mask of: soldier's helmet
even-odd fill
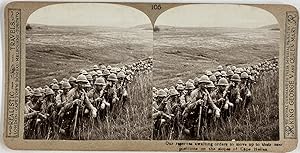
[[[116,69],[116,72],[120,72],[121,70],[122,69],[118,67],[114,68]]]
[[[250,69],[249,69],[245,71],[249,76],[251,73]]]
[[[231,70],[229,70],[227,74],[229,76],[233,76],[234,74],[235,73]]]
[[[248,77],[249,77],[247,72],[243,72],[241,75],[241,79],[248,79]]]
[[[236,69],[236,66],[232,66],[231,69],[233,71],[237,70]]]
[[[234,72],[237,74],[240,74],[241,72],[239,68],[237,68],[237,70],[236,68]]]
[[[112,69],[111,67],[110,73],[115,73],[116,75],[117,71],[117,68],[113,67]]]
[[[216,82],[217,80],[216,76],[214,75],[212,75],[209,77],[210,81]]]
[[[108,76],[110,73],[111,72],[107,69],[104,70],[102,75],[104,76]]]
[[[118,81],[116,74],[113,73],[109,75],[107,79],[109,81]]]
[[[81,70],[80,74],[87,75],[88,75],[88,72],[85,70]]]
[[[227,71],[231,70],[231,68],[232,67],[228,66],[226,67]]]
[[[95,84],[96,85],[100,85],[105,86],[106,84],[104,78],[100,77],[96,79]]]
[[[159,97],[166,97],[167,95],[167,94],[163,89],[159,89],[157,95]]]
[[[226,77],[227,75],[226,71],[221,71],[221,75],[222,77]]]
[[[124,72],[122,71],[117,74],[117,78],[125,78],[126,76]]]
[[[94,65],[93,68],[95,70],[99,70],[99,67],[96,65]]]
[[[50,88],[46,88],[45,90],[45,94],[46,96],[50,95],[54,95],[54,91]]]
[[[223,69],[222,65],[219,65],[217,68],[218,71],[222,71]]]
[[[52,87],[53,90],[59,90],[59,88],[58,84],[53,84]]]
[[[62,85],[64,81],[63,80],[59,82],[58,85]]]
[[[231,81],[233,81],[240,82],[241,80],[239,75],[238,74],[234,74],[231,79]]]
[[[193,85],[194,84],[188,81],[186,84],[185,89],[190,90],[192,90],[196,87]]]
[[[218,77],[222,75],[219,71],[218,71],[213,74],[217,77]]]
[[[91,71],[90,74],[93,78],[95,76],[99,74],[95,71]],[[98,70],[98,71],[102,72],[99,70]]]
[[[84,87],[92,88],[90,87],[92,87],[90,83],[89,82],[85,84],[84,83]]]
[[[249,79],[252,81],[255,81],[255,78],[251,75],[249,75]]]
[[[214,74],[210,71],[208,70],[204,73],[208,76],[210,76]]]
[[[175,88],[171,88],[169,91],[170,96],[180,95],[179,94],[179,93]]]
[[[31,95],[30,91],[26,88],[25,89],[25,97],[30,96],[31,96]]]
[[[86,75],[86,77],[88,81],[92,81],[93,79],[91,75],[89,74],[90,75]]]
[[[168,88],[164,88],[164,91],[168,94],[169,93],[169,89]]]
[[[62,89],[70,89],[71,87],[70,83],[67,81],[65,81],[62,85]]]
[[[208,76],[206,75],[202,75],[199,80],[199,83],[210,83],[210,80]]]
[[[109,65],[107,66],[107,70],[111,70],[112,67]]]
[[[85,75],[81,74],[77,77],[76,81],[77,79],[77,82],[86,83],[88,83],[88,81]]]
[[[100,67],[101,71],[105,70],[106,68],[106,66],[105,65],[101,65]]]
[[[184,90],[185,87],[181,84],[178,84],[176,88],[179,92],[180,91]]]
[[[194,82],[194,83],[196,86],[199,82],[201,80],[197,77],[195,77]]]
[[[213,82],[211,81],[209,81],[209,84],[205,87],[210,88],[214,88],[215,86]]]
[[[182,80],[178,80],[177,83],[178,84],[182,84],[183,85],[184,84]]]
[[[218,81],[217,85],[220,86],[225,86],[229,85],[228,81],[226,80],[228,79],[222,78]]]
[[[54,84],[58,84],[58,83],[57,79],[53,79],[52,82]]]
[[[96,73],[97,76],[102,76],[103,74],[101,70],[97,70]]]
[[[69,78],[69,82],[76,82],[76,78],[72,76]]]
[[[187,81],[190,82],[193,84],[194,84],[194,80],[190,79]]]

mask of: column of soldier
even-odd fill
[[[124,108],[129,97],[127,91],[128,86],[137,74],[146,73],[152,70],[152,59],[151,57],[129,65],[126,65],[120,68],[102,65],[101,64],[99,69],[98,65],[94,65],[92,70],[89,73],[85,70],[81,70],[77,78],[71,76],[69,79],[64,78],[59,82],[54,78],[51,83],[42,87],[32,89],[28,85],[25,89],[24,130],[24,137],[27,139],[82,139],[80,136],[80,132],[84,131],[89,124],[86,122],[91,122],[95,125],[99,125],[103,122],[107,121],[108,116],[116,118],[118,115],[120,109]]]
[[[242,110],[247,110],[252,103],[253,99],[252,90],[253,90],[253,86],[257,84],[261,76],[267,73],[278,73],[278,59],[275,57],[261,63],[247,67],[242,68],[238,68],[235,66],[228,66],[224,68],[220,65],[215,72],[207,71],[200,78],[196,77],[194,80],[190,79],[185,83],[179,79],[175,86],[169,88],[159,89],[153,87],[153,121],[154,127],[153,134],[153,138],[166,140],[167,139],[183,139],[187,140],[192,139],[199,139],[206,140],[204,130],[205,129],[222,126],[221,122],[227,121],[233,118],[238,119]]]

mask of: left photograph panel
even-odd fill
[[[82,4],[70,3],[52,5],[38,9],[29,17],[26,27],[26,81],[24,111],[24,139],[70,140],[147,140],[151,139],[152,131],[152,67],[153,39],[152,26],[149,19],[143,12],[131,7],[114,4]]]

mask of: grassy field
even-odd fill
[[[140,59],[146,58],[152,55],[153,46],[152,39],[153,34],[151,30],[142,29],[146,26],[139,27],[127,28],[97,27],[68,27],[56,26],[32,25],[32,30],[28,31],[26,36],[27,40],[26,45],[26,85],[33,87],[43,86],[50,83],[53,78],[60,80],[72,76],[77,77],[81,68],[90,69],[95,64],[102,64],[114,66],[123,66],[124,64],[136,62]],[[152,121],[151,117],[152,111],[152,74],[143,72],[136,76],[128,88],[129,100],[124,109],[119,108],[115,118],[111,117],[99,124],[94,124],[90,120],[79,132],[80,139],[96,139],[119,140],[147,140],[151,139],[152,131]]]
[[[32,25],[32,30],[26,32],[26,85],[29,85],[33,87],[38,87],[49,83],[54,78],[61,80],[65,77],[68,78],[71,76],[77,77],[80,69],[90,69],[95,64],[103,64],[116,66],[135,62],[140,59],[146,58],[152,55],[153,47],[153,35],[151,30],[145,30],[146,27],[140,28],[141,27],[125,28],[103,27],[72,27],[56,26],[36,25]]]
[[[248,64],[256,64],[266,59],[269,59],[279,55],[279,31],[269,26],[251,29],[233,28],[202,28],[159,26],[161,31],[154,33],[154,79],[154,86],[159,87],[167,87],[173,85],[179,79],[186,81],[189,79],[193,79],[197,76],[198,77],[206,71],[204,70],[215,70],[218,65],[231,65],[244,66]]]
[[[153,34],[150,25],[144,25],[131,28],[89,27],[65,27],[38,25],[32,25],[33,29],[27,32],[26,59],[26,85],[37,87],[47,84],[54,78],[60,80],[65,77],[76,76],[81,68],[90,69],[92,65],[104,63],[116,66],[137,61],[150,56],[154,56],[154,73],[138,75],[129,88],[130,100],[126,108],[119,111],[120,117],[115,119],[111,118],[99,126],[89,126],[88,130],[82,131],[82,135],[91,139],[151,139],[152,124],[151,113],[152,96],[150,91],[153,85],[157,87],[169,87],[175,84],[178,79],[186,80],[198,77],[206,70],[215,70],[218,64],[244,66],[260,62],[278,55],[279,32],[277,28],[267,27],[252,29],[224,28],[178,28],[166,26],[159,26],[160,31]],[[243,112],[241,119],[231,121],[216,130],[208,129],[206,137],[210,140],[279,140],[278,97],[278,78],[278,74],[265,74],[258,82],[253,91],[254,98],[253,105],[248,112]]]
[[[217,65],[235,65],[239,67],[243,67],[248,65],[255,64],[274,57],[278,57],[279,51],[279,31],[276,25],[272,25],[263,27],[251,29],[241,28],[200,28],[182,27],[160,26],[160,31],[154,33],[154,65],[153,78],[154,86],[161,88],[170,87],[175,85],[178,79],[185,81],[199,77],[207,70],[216,70]],[[204,131],[204,137],[208,140],[217,140],[221,141],[225,140],[254,141],[272,141],[279,140],[279,103],[278,90],[279,86],[277,73],[267,73],[262,76],[254,87],[252,95],[254,99],[253,104],[249,110],[241,112],[241,116],[239,120],[232,118],[229,122],[220,124],[217,128],[209,128]]]

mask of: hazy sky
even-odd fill
[[[29,18],[27,23],[34,23],[52,25],[69,25],[92,26],[100,26],[129,27],[144,24],[150,24],[150,21],[147,16],[138,10],[130,7],[112,4],[100,4],[82,3],[80,4],[65,4],[51,5],[40,9],[33,13]],[[198,4],[194,5],[186,5],[170,9],[159,16],[156,22],[156,25],[186,26],[193,27],[197,26],[206,27],[258,27],[277,23],[275,17],[270,13],[261,9],[249,6],[235,5],[227,5]]]

